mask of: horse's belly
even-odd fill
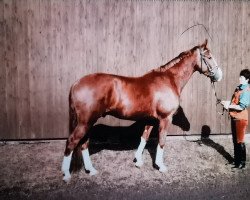
[[[109,110],[108,110],[107,114],[114,116],[118,118],[132,120],[138,120],[146,117],[153,116],[152,104],[141,102],[135,102],[131,100],[130,101],[124,100],[120,102],[114,107]]]

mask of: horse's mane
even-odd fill
[[[165,72],[165,71],[179,63],[179,62],[185,58],[190,56],[198,47],[199,49],[199,46],[196,46],[194,47],[190,50],[185,51],[181,53],[176,57],[167,63],[151,71],[160,72]]]

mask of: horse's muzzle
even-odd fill
[[[218,82],[222,80],[223,75],[222,71],[220,67],[217,67],[215,71],[211,73],[213,73],[213,75],[211,76],[210,77],[213,82]]]

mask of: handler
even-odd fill
[[[250,73],[249,69],[245,69],[240,72],[240,76],[239,79],[240,85],[236,88],[231,101],[222,101],[221,103],[224,107],[225,109],[229,110],[229,113],[231,117],[231,124],[232,134],[234,149],[234,168],[238,168],[242,169],[245,168],[246,164],[246,157],[245,136],[248,125],[248,113],[247,109],[250,105]]]

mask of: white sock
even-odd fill
[[[90,171],[90,175],[93,176],[91,175],[96,175],[98,172],[93,166],[91,161],[88,149],[86,149],[82,151],[82,153],[84,164],[86,170]]]
[[[157,150],[155,163],[159,165],[162,165],[163,163],[163,155],[164,149],[160,147],[159,143],[157,146]]]
[[[141,136],[141,141],[139,146],[135,154],[135,156],[136,158],[141,157],[144,149],[146,145],[146,140],[142,137]]]
[[[71,160],[73,151],[72,151],[69,156],[64,156],[62,164],[62,166],[61,170],[66,174],[67,173],[68,175],[69,172]]]
[[[91,170],[92,167],[93,169],[92,163],[90,159],[90,157],[89,153],[88,148],[86,150],[85,148],[82,152],[83,159],[85,168],[87,170]]]
[[[167,169],[168,168],[164,165],[163,158],[164,149],[160,147],[159,143],[157,147],[156,157],[155,164],[158,165],[160,173],[161,172],[165,172]]]

